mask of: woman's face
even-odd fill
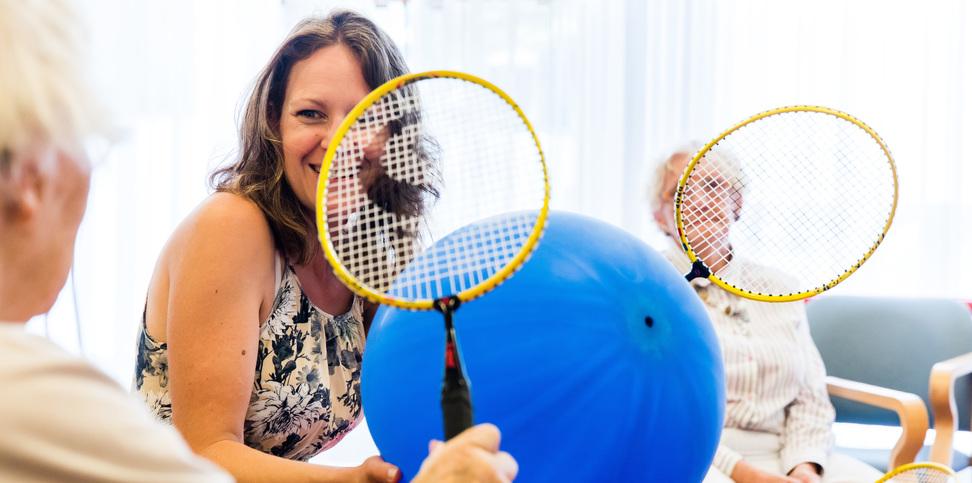
[[[51,236],[50,252],[52,256],[53,270],[56,275],[54,282],[57,289],[50,301],[52,306],[57,293],[64,284],[73,263],[74,249],[78,229],[86,209],[90,185],[91,165],[84,153],[74,155],[58,150],[52,154],[56,167],[56,180],[52,182],[52,188],[49,195],[48,218],[53,221],[50,226],[58,227],[51,231],[58,234]]]
[[[288,77],[280,123],[280,128],[284,157],[284,171],[286,179],[301,203],[312,211],[315,207],[318,178],[328,145],[338,126],[355,105],[369,93],[370,89],[364,78],[360,64],[351,51],[345,45],[337,44],[319,49],[309,57],[294,64]]]
[[[686,191],[683,202],[688,212],[684,214],[684,222],[687,228],[686,237],[696,252],[721,252],[727,248],[730,228],[737,217],[741,204],[738,192],[731,180],[726,178],[720,170],[712,169],[705,173],[692,174],[699,177],[692,185],[693,189]],[[655,220],[663,231],[677,240],[677,229],[674,218],[674,198],[678,181],[692,157],[687,154],[675,156],[670,163],[664,179],[659,207],[655,214]]]
[[[679,179],[689,162],[691,158],[688,154],[678,154],[669,163],[665,173],[658,207],[654,214],[655,221],[660,229],[670,236],[677,238],[677,229],[674,217],[674,198]]]
[[[29,276],[21,277],[20,287],[25,297],[15,305],[24,313],[15,314],[15,319],[26,318],[49,310],[65,282],[72,264],[76,235],[87,204],[90,176],[90,165],[83,153],[71,154],[48,143],[38,143],[22,151],[15,163],[21,166],[18,176],[20,187],[16,192],[17,214],[1,220],[0,229],[8,230],[4,240],[17,256],[5,269],[15,272],[26,270]]]

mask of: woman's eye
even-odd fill
[[[301,110],[297,112],[297,116],[299,117],[316,120],[321,120],[326,118],[326,115],[319,111],[315,110]]]

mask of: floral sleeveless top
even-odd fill
[[[334,317],[315,307],[304,294],[292,268],[287,267],[277,290],[270,317],[262,324],[258,343],[254,385],[244,423],[244,444],[264,452],[293,460],[306,460],[338,443],[361,419],[360,383],[362,352],[364,348],[363,301],[356,296],[349,312]],[[136,368],[133,385],[159,420],[171,424],[171,402],[168,389],[167,344],[155,341],[145,330],[144,313],[138,340]]]

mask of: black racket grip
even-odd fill
[[[460,370],[456,367],[450,367],[445,370],[441,398],[441,404],[444,426],[445,439],[449,440],[472,426],[473,412],[468,385]]]
[[[696,260],[692,265],[689,273],[684,276],[687,281],[691,281],[697,278],[708,278],[711,274],[709,268],[700,260]]]

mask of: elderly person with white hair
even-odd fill
[[[195,455],[173,427],[158,423],[145,406],[108,377],[82,359],[69,354],[46,339],[26,333],[24,325],[31,317],[48,312],[65,282],[72,263],[75,237],[86,206],[91,168],[81,145],[87,137],[104,133],[93,96],[81,74],[83,61],[82,34],[71,8],[61,0],[0,0],[0,388],[0,481],[24,483],[47,481],[96,481],[221,482],[233,479],[209,461]],[[500,436],[496,427],[482,423],[445,443],[431,442],[429,455],[415,481],[431,482],[508,481],[516,471],[514,460],[498,450]]]
[[[834,410],[827,395],[824,365],[809,332],[806,313],[802,302],[774,303],[752,301],[728,292],[701,277],[691,282],[706,308],[720,343],[725,368],[726,408],[722,438],[705,483],[740,482],[788,482],[792,483],[875,482],[882,474],[864,463],[844,455],[832,453]],[[746,272],[763,274],[764,283],[786,283],[778,272],[756,265],[733,251],[730,237],[731,227],[745,207],[745,176],[740,164],[728,153],[723,152],[697,193],[704,201],[704,223],[694,223],[685,233],[700,258],[713,270],[730,270],[746,263]],[[678,244],[674,215],[674,197],[679,178],[701,145],[693,144],[676,151],[657,167],[650,185],[649,199],[654,220],[660,229]],[[680,247],[672,246],[664,255],[683,273],[688,273],[691,263]]]
[[[86,206],[90,167],[81,144],[87,136],[99,134],[104,126],[81,73],[83,39],[71,10],[62,1],[30,1],[0,0],[0,322],[0,480],[21,482],[48,481],[231,481],[230,477],[210,463],[194,455],[175,430],[161,426],[123,388],[83,360],[69,354],[47,340],[24,332],[24,325],[31,317],[49,311],[64,284],[72,262],[75,237]]]

